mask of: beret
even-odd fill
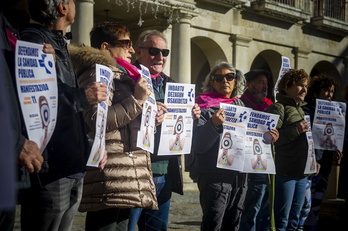
[[[248,72],[244,75],[247,82],[249,82],[253,80],[255,78],[261,75],[265,75],[268,80],[270,76],[270,72],[266,70],[260,69],[254,69]]]

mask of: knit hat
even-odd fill
[[[244,75],[247,82],[249,82],[253,80],[255,78],[261,75],[265,75],[268,80],[270,76],[270,72],[266,70],[260,69],[254,69],[248,72]]]

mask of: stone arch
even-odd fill
[[[324,74],[332,78],[337,82],[338,86],[338,90],[335,95],[336,100],[343,100],[342,94],[341,93],[343,89],[344,88],[340,86],[341,78],[341,76],[339,72],[334,64],[328,61],[319,61],[314,65],[309,74],[312,79],[315,75],[322,74]]]
[[[213,40],[209,38],[201,36],[191,38],[191,83],[196,83],[196,95],[202,94],[201,88],[205,78],[215,64],[216,60],[223,60],[228,61],[226,56],[222,48]]]
[[[272,50],[264,50],[259,53],[254,59],[251,63],[250,70],[253,69],[263,69],[268,70],[271,74],[271,78],[269,79],[268,86],[268,93],[267,97],[273,99],[274,99],[273,90],[274,90],[274,86],[277,80],[279,73],[282,61],[282,56],[279,52]]]

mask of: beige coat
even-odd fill
[[[112,69],[114,75],[113,88],[110,95],[107,119],[106,136],[106,149],[108,153],[107,162],[103,171],[97,168],[89,167],[85,175],[82,199],[80,204],[79,211],[83,212],[88,211],[95,211],[108,208],[141,208],[158,209],[155,188],[152,177],[150,153],[136,147],[137,133],[139,131],[141,120],[142,107],[133,96],[134,88],[134,81],[124,72],[117,67],[116,62],[109,54],[108,52],[88,47],[80,47],[70,46],[69,50],[73,65],[78,77],[81,88],[87,85],[91,82],[95,81],[95,64],[100,64],[105,65]],[[96,107],[94,105],[91,109],[84,112],[86,124],[89,130],[88,133],[91,138],[94,138],[95,129]]]

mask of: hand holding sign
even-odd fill
[[[135,100],[136,98],[139,103],[139,104],[143,105],[148,98],[148,97],[151,93],[150,89],[149,89],[147,81],[143,78],[139,78],[135,86],[134,94]]]

